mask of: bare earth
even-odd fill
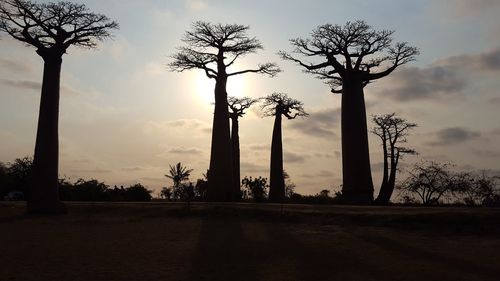
[[[69,213],[63,216],[43,217],[25,216],[23,203],[0,202],[0,280],[213,280],[454,280],[500,280],[500,209],[422,208],[284,205],[222,204],[193,204],[188,208],[185,204],[163,203],[68,203]]]

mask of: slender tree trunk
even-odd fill
[[[397,151],[396,153],[393,161],[391,161],[391,170],[388,182],[388,186],[386,194],[386,199],[387,204],[389,202],[395,188],[395,183],[397,171],[397,167],[399,160],[399,154]]]
[[[239,125],[237,116],[233,116],[231,119],[232,128],[231,131],[232,160],[233,164],[233,178],[234,182],[233,191],[233,201],[241,201],[240,174],[240,156],[239,133]]]
[[[379,194],[377,197],[376,202],[378,204],[387,204],[389,200],[386,200],[387,189],[389,188],[389,166],[388,159],[387,144],[387,140],[383,138],[383,150],[384,160],[383,173],[383,177],[380,189]],[[392,154],[391,157],[392,159]]]
[[[207,199],[210,201],[231,201],[233,185],[231,151],[230,132],[228,106],[226,88],[227,80],[227,76],[220,72],[216,80],[215,93],[215,104],[212,137],[210,163],[208,181]]]
[[[64,213],[66,209],[59,199],[58,188],[58,124],[60,89],[60,76],[62,61],[62,57],[52,57],[46,56],[44,59],[44,67],[38,123],[33,165],[33,171],[27,204],[27,209],[29,213]]]
[[[270,175],[270,180],[269,201],[273,202],[277,202],[282,203],[285,197],[285,186],[283,172],[283,159],[282,136],[282,117],[281,113],[277,108],[276,112],[275,121],[273,129],[271,152]]]
[[[366,111],[362,81],[354,77],[349,79],[344,79],[343,86],[341,115],[342,147],[343,179],[343,186],[342,190],[344,199],[347,203],[360,204],[370,204],[373,200],[373,185],[370,165],[368,139],[366,117]]]

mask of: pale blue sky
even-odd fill
[[[95,51],[70,49],[63,64],[60,130],[61,140],[60,173],[72,179],[93,177],[111,184],[128,184],[139,181],[156,190],[170,183],[163,177],[169,165],[180,161],[195,169],[193,180],[208,168],[210,139],[212,84],[199,72],[169,73],[166,67],[185,30],[196,20],[250,25],[249,35],[258,37],[265,47],[263,51],[245,58],[235,67],[246,67],[268,61],[278,62],[284,72],[274,79],[250,74],[230,81],[229,94],[259,97],[274,91],[281,91],[303,101],[311,116],[308,120],[287,121],[284,127],[285,168],[301,193],[315,193],[324,188],[337,188],[341,181],[339,112],[340,96],[331,95],[328,88],[293,64],[279,60],[276,51],[292,49],[287,40],[296,37],[307,37],[313,28],[324,23],[343,24],[349,20],[363,19],[377,29],[395,29],[395,41],[406,41],[422,50],[418,60],[397,71],[390,77],[367,87],[368,115],[394,112],[421,125],[409,140],[422,156],[409,158],[408,162],[422,158],[453,162],[463,168],[500,170],[499,92],[500,54],[500,2],[494,0],[388,1],[163,1],[87,0],[78,2],[119,22],[120,30],[116,31],[114,40],[105,42]],[[39,94],[37,85],[41,80],[42,62],[34,51],[2,35],[0,42],[0,161],[6,162],[33,153]],[[272,120],[259,118],[256,108],[241,121],[242,175],[267,176]],[[381,153],[377,138],[371,135],[371,155],[376,187],[379,183]],[[321,129],[329,132],[322,135],[308,134],[306,128]],[[446,138],[448,145],[441,145]]]

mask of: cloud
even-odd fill
[[[24,89],[35,90],[39,91],[41,88],[42,84],[39,82],[32,81],[26,80],[18,80],[4,79],[0,79],[0,84],[13,88]]]
[[[0,58],[0,68],[7,70],[10,72],[27,73],[31,73],[33,70],[31,66],[25,63],[18,61],[8,59],[4,58]]]
[[[467,128],[459,127],[451,127],[440,130],[435,133],[437,139],[429,144],[440,145],[446,145],[462,143],[479,137],[481,135],[479,132],[473,131]]]
[[[179,147],[177,148],[173,148],[167,151],[167,152],[172,154],[191,155],[198,155],[203,153],[203,151],[197,148],[189,148]]]
[[[310,114],[307,118],[295,120],[291,121],[288,126],[292,129],[298,131],[298,132],[310,137],[325,138],[331,138],[337,136],[332,129],[339,123],[340,117],[340,108],[331,108],[322,110],[310,112]]]
[[[256,151],[265,151],[270,150],[270,145],[268,144],[250,144],[249,146],[248,144],[248,149]]]
[[[326,178],[333,177],[335,176],[333,172],[324,170],[323,170],[316,173],[310,174],[303,174],[299,175],[299,177],[304,178]]]
[[[457,68],[464,68],[468,70],[488,72],[500,71],[500,47],[481,53],[477,54],[464,54],[443,59],[436,62],[438,64],[446,67]]]
[[[200,120],[196,119],[180,119],[176,120],[165,122],[165,125],[169,127],[173,127],[191,129],[198,129],[204,132],[210,133],[212,131],[211,130],[210,126],[206,123]]]
[[[467,84],[465,79],[458,73],[454,67],[450,66],[443,66],[433,65],[425,68],[413,67],[406,67],[401,69],[388,78],[383,87],[379,90],[379,94],[404,102],[419,100],[447,100],[461,97],[461,92]]]
[[[37,92],[41,90],[42,84],[42,83],[36,81],[26,80],[0,79],[0,84],[13,88],[22,89],[32,90]],[[61,94],[66,95],[79,95],[80,93],[69,86],[63,85],[61,87]]]
[[[143,171],[144,169],[140,167],[124,167],[126,168],[122,168],[121,170],[127,172],[134,172]]]
[[[463,98],[463,91],[471,81],[469,77],[471,73],[476,74],[492,73],[500,71],[500,47],[491,50],[475,54],[464,54],[441,59],[424,68],[418,67],[403,67],[395,72],[380,84],[381,86],[376,89],[376,94],[403,102],[419,100],[440,100],[449,102],[451,100],[459,100]]]
[[[247,162],[241,162],[240,166],[241,172],[242,170],[242,176],[243,174],[254,173],[268,173],[269,171],[268,167],[261,166],[253,163]]]
[[[187,0],[187,4],[190,10],[196,12],[204,10],[208,7],[208,3],[206,1],[198,0]]]
[[[306,161],[306,157],[292,152],[286,152],[285,150],[283,157],[284,155],[284,162],[291,163],[302,163]]]
[[[475,1],[467,0],[448,0],[444,2],[446,6],[451,12],[453,16],[475,16],[483,12],[488,11],[494,10],[500,8],[500,2],[497,0],[473,0]]]
[[[101,174],[112,173],[112,171],[110,170],[98,168],[94,168],[96,169],[75,169],[71,170],[71,172],[79,174],[81,173],[94,174]]]
[[[472,152],[478,156],[484,158],[499,158],[500,156],[500,151],[491,150],[477,149],[472,149]]]

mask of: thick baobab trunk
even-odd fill
[[[45,56],[44,59],[44,68],[38,124],[33,165],[33,172],[28,196],[27,207],[29,213],[64,213],[66,209],[59,199],[58,188],[58,124],[60,88],[60,77],[62,58]]]
[[[283,171],[283,159],[282,136],[282,129],[281,125],[282,121],[282,117],[281,112],[277,109],[273,131],[272,139],[271,152],[270,175],[270,180],[269,201],[274,202],[283,202],[285,195],[285,187]]]
[[[344,79],[343,86],[341,115],[342,147],[343,179],[343,186],[342,191],[344,198],[347,203],[360,204],[370,204],[373,200],[373,185],[370,165],[366,115],[363,87],[362,81],[355,78]]]
[[[216,80],[215,93],[215,104],[212,137],[210,163],[208,181],[207,199],[210,201],[231,201],[233,184],[230,135],[229,117],[228,108],[226,86],[228,77],[219,72],[219,76]]]
[[[232,149],[231,154],[233,166],[232,165],[233,173],[233,180],[234,182],[233,187],[233,201],[241,201],[240,174],[240,156],[239,135],[238,131],[239,131],[238,117],[234,115],[231,119],[232,128],[231,131],[231,145]]]
[[[383,172],[383,177],[379,193],[376,200],[374,201],[378,204],[387,204],[389,200],[386,200],[387,191],[389,182],[389,167],[388,158],[387,145],[386,140],[383,140],[383,153],[384,157]]]

